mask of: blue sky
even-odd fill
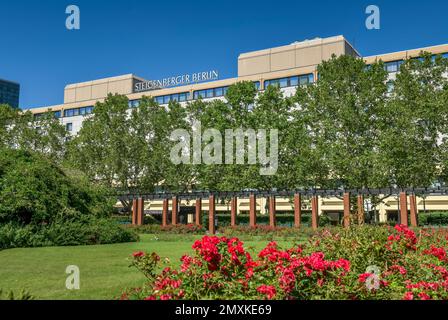
[[[288,1],[284,0],[270,1],[219,0],[209,1],[77,0],[70,1],[58,0],[1,0],[0,5],[0,77],[21,83],[21,108],[26,108],[59,104],[63,102],[63,89],[66,84],[131,73],[151,80],[175,75],[215,69],[220,71],[220,79],[237,76],[237,58],[239,53],[288,44],[294,41],[343,34],[364,56],[444,43],[448,43],[448,2],[443,0],[410,1],[392,0]],[[79,5],[81,13],[81,28],[78,32],[65,29],[65,8],[71,4]],[[364,9],[370,4],[376,4],[381,10],[381,30],[366,30]]]

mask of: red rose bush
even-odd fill
[[[121,299],[165,300],[170,299],[297,299],[301,300],[318,299],[404,299],[411,300],[448,299],[448,259],[446,253],[448,235],[444,232],[429,230],[412,230],[404,226],[396,226],[395,228],[379,227],[356,227],[348,229],[323,230],[307,242],[288,249],[281,249],[276,242],[271,242],[255,256],[250,253],[239,239],[214,236],[205,236],[193,244],[194,255],[183,255],[179,269],[168,267],[158,272],[160,260],[159,255],[139,252],[133,254],[132,265],[142,271],[148,279],[148,283],[142,287],[124,292]]]

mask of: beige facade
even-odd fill
[[[308,40],[284,46],[244,53],[238,57],[238,76],[233,78],[161,89],[143,92],[134,92],[134,86],[136,82],[143,82],[147,80],[132,74],[67,85],[64,91],[64,104],[31,109],[33,113],[38,114],[49,110],[61,112],[61,123],[73,125],[74,135],[80,129],[85,115],[80,115],[65,117],[63,111],[90,106],[94,106],[96,102],[104,100],[109,93],[117,93],[125,95],[131,100],[137,100],[145,96],[158,97],[180,93],[189,93],[188,98],[185,103],[194,99],[194,91],[228,86],[240,81],[249,81],[258,82],[260,91],[265,89],[265,80],[312,74],[317,80],[317,67],[321,62],[329,59],[334,55],[338,56],[343,55],[361,56],[353,46],[341,35],[329,38]],[[438,54],[448,54],[448,44],[435,46],[365,57],[365,61],[369,64],[381,59],[385,63],[403,60],[419,56],[422,51]],[[417,198],[418,211],[448,210],[448,197],[434,196],[425,199]],[[320,214],[327,212],[343,212],[342,200],[335,198],[319,198],[319,210]],[[385,221],[388,213],[398,211],[398,199],[391,197],[384,200],[382,204],[377,208],[381,221]],[[277,199],[277,211],[293,211],[292,202],[288,199]],[[146,210],[162,211],[162,201],[146,202]],[[238,203],[238,212],[249,212],[249,200],[240,199]],[[262,214],[266,212],[266,199],[257,199],[257,210]],[[217,211],[230,211],[228,204],[218,204],[216,207]],[[291,87],[281,89],[286,94],[294,94],[295,88]],[[208,211],[208,204],[205,200],[203,209]],[[304,210],[310,209],[306,200]],[[183,201],[182,205],[195,205]],[[396,74],[390,73],[390,79],[394,78]]]

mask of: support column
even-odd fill
[[[343,196],[344,215],[343,216],[343,226],[347,228],[348,227],[350,226],[350,193],[346,192],[345,192]]]
[[[275,227],[276,225],[276,201],[275,196],[270,196],[269,199],[269,207],[270,227]]]
[[[202,224],[202,199],[196,199],[195,210],[195,222],[197,226],[201,226]]]
[[[232,197],[231,202],[231,226],[233,227],[237,225],[237,197]]]
[[[178,223],[178,199],[176,196],[172,198],[172,225],[177,225]]]
[[[141,226],[142,224],[143,226],[144,218],[144,200],[143,198],[139,198],[138,201],[137,217],[136,219],[137,225]]]
[[[255,227],[256,225],[256,198],[254,194],[251,194],[250,197],[250,212],[249,223],[250,227]]]
[[[211,234],[215,234],[215,197],[214,195],[210,195],[209,200],[209,233]]]
[[[417,207],[417,203],[415,194],[413,194],[409,196],[410,202],[410,218],[411,226],[413,227],[417,227],[418,225],[418,218]]]
[[[132,212],[132,225],[137,225],[137,217],[138,203],[137,199],[133,199]]]
[[[169,201],[168,199],[164,199],[163,201],[162,212],[162,226],[164,227],[168,225],[168,211]]]
[[[365,220],[364,203],[364,196],[362,195],[358,195],[357,200],[358,212],[357,210],[358,216],[358,224],[364,224]]]
[[[400,223],[403,225],[408,226],[408,221],[407,202],[407,197],[406,192],[400,192],[400,202],[399,200],[400,206]]]
[[[312,210],[312,228],[315,230],[319,229],[318,228],[318,218],[319,220],[318,213],[318,196],[316,195],[314,196],[313,196],[311,200]]]
[[[301,224],[301,195],[299,194],[295,194],[294,197],[294,225],[296,228],[300,228]]]

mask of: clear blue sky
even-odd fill
[[[448,43],[448,2],[444,0],[409,1],[393,0],[288,1],[284,0],[256,1],[211,1],[75,0],[71,2],[60,0],[1,0],[0,5],[0,77],[21,83],[21,109],[63,103],[63,89],[66,84],[131,73],[150,79],[157,79],[174,75],[216,69],[220,71],[220,79],[237,76],[237,58],[240,53],[282,45],[298,40],[342,34],[364,55],[383,53],[444,43]],[[81,11],[81,31],[70,31],[65,28],[65,8],[72,3],[78,5]],[[381,30],[366,30],[364,9],[370,4],[378,5],[381,10]]]

